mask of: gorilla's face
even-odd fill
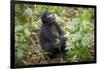
[[[42,22],[47,24],[51,25],[55,23],[55,17],[52,13],[46,12],[46,13],[42,15]]]

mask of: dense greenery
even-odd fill
[[[65,37],[67,37],[67,42],[66,49],[67,51],[65,56],[67,57],[67,63],[72,62],[90,61],[93,61],[94,59],[94,10],[93,8],[71,7],[52,6],[40,5],[36,5],[20,4],[16,4],[15,9],[15,42],[15,51],[16,49],[15,56],[15,61],[17,65],[24,64],[37,64],[58,63],[64,63],[59,61],[58,62],[56,61],[58,58],[55,59],[51,62],[46,61],[44,58],[45,56],[41,49],[40,43],[39,42],[38,35],[41,24],[41,19],[40,19],[43,12],[48,11],[54,13],[55,17],[56,15],[56,20],[61,27],[64,31],[65,33]]]

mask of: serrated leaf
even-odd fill
[[[88,44],[89,42],[88,38],[89,39],[88,35],[86,33],[82,40],[82,44],[85,48]]]
[[[74,42],[78,41],[83,37],[79,34],[73,34],[72,37],[73,35],[72,40]]]

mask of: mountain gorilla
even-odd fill
[[[62,52],[64,53],[65,46],[66,42],[66,38],[64,37],[64,33],[57,23],[55,19],[55,17],[52,13],[48,12],[46,12],[42,15],[41,19],[42,23],[42,25],[40,29],[40,43],[44,51],[48,52],[48,56],[51,58],[55,57],[58,53],[59,55],[61,51]],[[59,43],[57,43],[57,38],[59,41]]]

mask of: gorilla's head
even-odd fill
[[[44,23],[50,25],[54,24],[56,21],[55,22],[55,18],[54,14],[53,14],[49,12],[45,12],[42,16],[41,19],[43,24]]]

